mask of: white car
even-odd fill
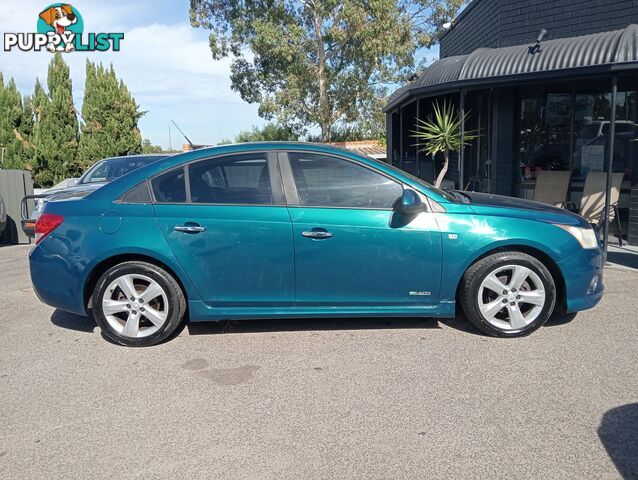
[[[91,167],[78,179],[68,179],[52,188],[40,194],[25,196],[22,201],[22,219],[21,224],[23,232],[31,237],[35,237],[35,224],[48,200],[70,193],[89,190],[94,190],[113,180],[147,164],[166,158],[168,154],[143,154],[109,158],[98,161]],[[27,206],[27,200],[35,200],[35,207],[29,216]]]

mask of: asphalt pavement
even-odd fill
[[[638,273],[628,270],[606,269],[607,292],[598,308],[572,316],[557,318],[529,337],[503,340],[483,336],[463,318],[447,321],[428,319],[368,319],[256,321],[191,325],[169,343],[137,350],[113,345],[104,340],[92,319],[62,313],[40,303],[31,288],[27,264],[28,247],[0,247],[0,478],[5,479],[256,479],[587,478],[638,478]]]

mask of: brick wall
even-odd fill
[[[469,53],[478,48],[496,48],[521,44],[534,43],[541,28],[548,30],[545,40],[583,35],[605,31],[621,29],[632,23],[638,24],[638,0],[474,0],[459,17],[455,25],[440,41],[440,56],[444,57]]]

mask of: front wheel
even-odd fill
[[[128,261],[115,266],[108,270],[99,279],[94,290],[92,301],[94,316],[105,337],[118,344],[128,346],[149,346],[162,342],[175,332],[180,325],[185,314],[186,306],[184,295],[179,285],[173,277],[163,269],[150,263],[138,261]]]
[[[512,337],[526,335],[541,327],[551,315],[554,309],[556,298],[556,289],[554,280],[548,269],[536,258],[520,252],[500,252],[484,258],[472,265],[466,272],[463,278],[460,293],[460,298],[463,309],[470,321],[481,330],[490,335],[500,337]]]

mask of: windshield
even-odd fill
[[[109,182],[143,166],[166,157],[167,156],[153,155],[151,156],[138,156],[111,158],[100,161],[93,165],[82,177],[78,183],[83,184],[100,183]]]
[[[462,201],[453,195],[441,189],[436,187],[425,181],[411,174],[392,165],[386,163],[386,166],[418,183],[426,188],[431,191],[443,197],[447,200],[454,203],[459,203]]]

